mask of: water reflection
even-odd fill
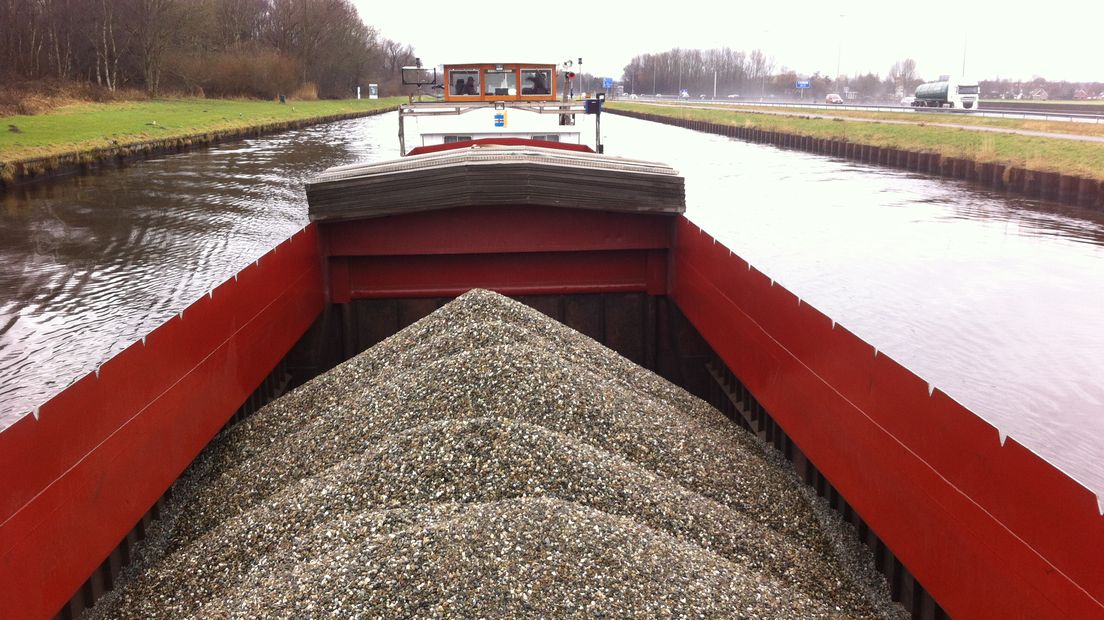
[[[1099,377],[1104,355],[1104,213],[985,192],[975,186],[667,127],[648,127],[640,121],[614,117],[603,123],[611,150],[670,162],[686,175],[688,216],[762,271],[823,312],[1099,493],[1104,489],[1104,384]]]
[[[68,179],[60,183],[24,187],[4,194],[0,220],[0,427],[4,427],[153,329],[306,224],[303,180],[326,167],[365,159],[397,157],[394,114],[331,124],[149,160],[117,171]]]

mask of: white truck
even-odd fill
[[[917,107],[933,107],[975,110],[979,108],[980,91],[978,82],[961,78],[952,78],[942,75],[939,81],[921,84],[916,90],[914,99],[910,105]]]

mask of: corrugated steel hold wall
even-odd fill
[[[311,225],[277,247],[149,334],[0,434],[0,619],[47,618],[58,612],[266,377],[321,311],[324,301],[317,231]]]
[[[968,618],[1104,618],[1104,524],[1095,495],[987,423],[774,282],[684,218],[679,222],[673,254],[671,296],[705,339],[793,441],[952,617]]]
[[[685,219],[582,213],[566,218],[556,209],[533,209],[504,218],[502,209],[477,209],[463,216],[447,212],[334,228],[323,241],[314,226],[308,227],[112,360],[0,434],[0,618],[47,618],[63,606],[311,325],[324,307],[322,256],[328,261],[330,300],[353,312],[352,299],[363,305],[396,292],[418,298],[452,295],[479,284],[515,294],[550,293],[569,296],[587,292],[641,299],[668,294],[738,380],[732,393],[747,393],[771,437],[815,463],[817,483],[840,495],[924,588],[952,617],[1104,618],[1104,520],[1091,493],[923,381],[763,275]],[[410,262],[391,267],[404,278],[379,284],[372,272],[387,262],[414,258],[435,263],[427,269]],[[644,338],[644,363],[671,363],[661,345]],[[595,271],[561,259],[622,269],[595,279]],[[558,268],[544,269],[545,255],[555,256]]]

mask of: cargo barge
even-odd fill
[[[314,204],[329,186],[357,177],[409,197],[402,175],[425,174],[414,162],[449,160],[450,170],[479,175],[485,166],[505,166],[513,191],[502,195],[483,180],[437,199],[446,209],[415,200],[401,210],[365,213],[362,205],[318,210],[314,222],[98,369],[0,433],[3,482],[0,524],[0,617],[73,616],[107,589],[166,490],[218,431],[268,398],[345,360],[471,288],[487,288],[524,301],[702,397],[780,449],[801,473],[869,541],[894,595],[917,617],[1104,617],[1104,572],[1098,558],[1104,546],[1104,508],[1092,493],[769,279],[674,210],[641,208],[652,197],[678,190],[660,168],[612,159],[603,173],[597,155],[555,147],[540,138],[445,139],[451,148],[414,156],[396,169],[341,170],[311,189]],[[592,192],[567,193],[545,164],[589,173]],[[492,110],[508,95],[494,90],[485,103]]]

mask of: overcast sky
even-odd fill
[[[775,68],[788,67],[802,74],[834,75],[837,70],[848,75],[870,72],[885,76],[893,62],[910,57],[916,60],[920,77],[933,79],[940,74],[962,74],[978,79],[1001,78],[1028,79],[1038,76],[1053,80],[1104,81],[1104,0],[1053,0],[1043,3],[977,1],[925,2],[858,0],[822,2],[764,0],[756,2],[681,0],[674,2],[500,2],[488,3],[429,0],[398,2],[354,0],[365,21],[386,37],[412,45],[427,66],[463,62],[556,62],[583,57],[583,71],[618,79],[634,55],[666,51],[675,47],[704,49],[725,47],[746,51],[759,48],[775,59]]]

